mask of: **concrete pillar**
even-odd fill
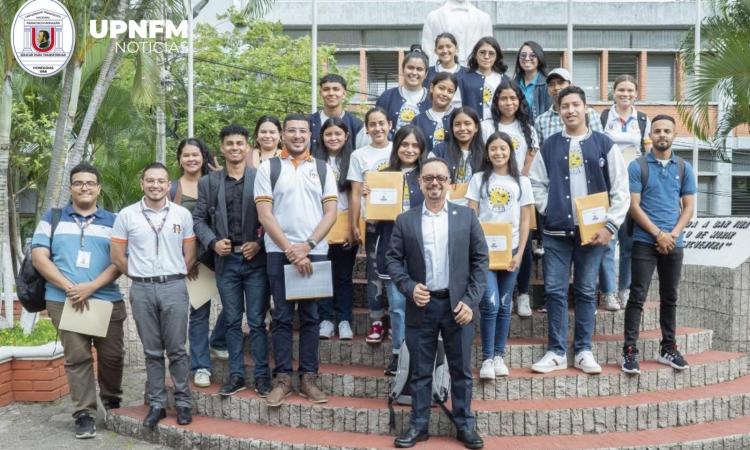
[[[359,99],[361,102],[365,102],[369,99],[367,95],[368,91],[367,87],[368,85],[368,79],[366,50],[364,48],[360,48],[359,51],[359,88],[360,94]]]
[[[403,71],[402,67],[404,60],[405,54],[403,50],[399,50],[398,55],[398,74],[399,84],[400,86],[403,82]]]
[[[568,62],[569,56],[568,58],[567,50],[563,52],[561,58],[561,66],[569,70],[570,66]],[[575,81],[575,74],[571,73],[572,76]]]
[[[647,97],[647,52],[642,50],[639,55],[637,81],[638,79],[638,100],[644,101]]]
[[[679,101],[683,99],[684,95],[684,68],[683,59],[681,53],[677,53],[675,60],[675,99]]]
[[[600,75],[599,79],[600,101],[608,101],[608,50],[604,49],[606,50],[602,50],[600,57]]]

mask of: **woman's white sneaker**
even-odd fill
[[[574,359],[574,367],[579,369],[587,374],[600,374],[602,371],[601,367],[596,361],[591,351],[585,350],[587,351],[582,351],[577,354]]]
[[[518,316],[523,317],[531,317],[532,313],[530,305],[530,299],[528,294],[519,294],[517,298],[517,312]]]
[[[532,371],[539,373],[548,373],[554,371],[567,369],[567,360],[566,355],[560,356],[549,350],[544,356],[531,367]]]
[[[495,368],[493,358],[484,360],[480,369],[480,379],[485,380],[495,380]]]
[[[495,356],[493,359],[494,365],[494,372],[496,377],[504,377],[509,375],[509,370],[504,362],[503,357],[499,356]]]

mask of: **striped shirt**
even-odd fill
[[[553,106],[548,110],[536,118],[534,127],[537,133],[540,147],[547,138],[554,134],[563,131],[563,124],[560,116]],[[587,113],[587,119],[589,130],[603,132],[599,114],[592,108],[588,106]]]

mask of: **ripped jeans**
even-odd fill
[[[512,297],[519,269],[512,272],[503,270],[497,271],[487,270],[487,287],[479,306],[480,314],[480,326],[483,360],[491,359],[495,356],[504,356],[506,343],[509,334],[512,308]]]

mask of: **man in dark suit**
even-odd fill
[[[457,439],[468,448],[478,449],[483,447],[483,441],[476,431],[475,418],[470,408],[472,389],[471,352],[474,330],[472,321],[486,285],[485,273],[488,263],[488,251],[483,232],[476,216],[470,209],[447,202],[446,197],[449,185],[449,167],[444,160],[436,158],[428,161],[422,166],[420,185],[425,198],[424,204],[402,214],[397,218],[391,239],[391,245],[386,254],[386,268],[393,281],[406,298],[406,340],[410,353],[412,411],[409,431],[395,439],[395,447],[406,448],[428,439],[428,426],[431,402],[432,374],[439,334],[443,340],[451,377],[451,399],[454,421],[458,429]]]
[[[229,396],[245,388],[244,351],[244,338],[241,326],[243,312],[247,311],[247,320],[250,328],[251,352],[254,363],[255,390],[261,396],[266,396],[271,390],[270,373],[268,363],[268,337],[264,321],[270,304],[262,229],[253,200],[256,169],[246,165],[246,156],[249,150],[247,129],[237,125],[228,125],[220,131],[221,150],[226,160],[226,169],[203,176],[198,185],[198,200],[193,213],[195,232],[203,246],[215,250],[216,280],[226,321],[226,336],[230,370],[229,377],[219,391],[220,395]]]

